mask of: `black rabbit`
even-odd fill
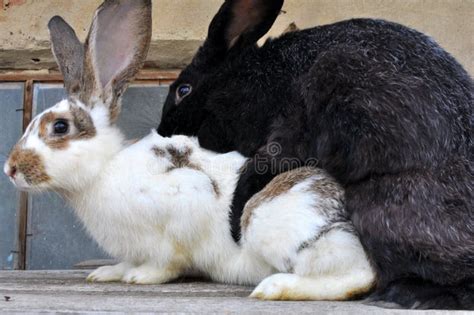
[[[171,87],[158,132],[163,135],[182,134],[198,136],[201,146],[219,152],[236,150],[253,159],[241,176],[234,199],[231,219],[233,237],[238,240],[240,233],[240,217],[246,201],[279,173],[315,160],[345,186],[346,205],[364,246],[378,272],[377,288],[370,298],[374,303],[393,302],[407,308],[474,309],[474,201],[473,80],[457,61],[428,37],[407,27],[382,20],[356,19],[285,34],[258,47],[255,42],[269,30],[281,9],[283,0],[226,0],[211,23],[207,39],[190,64]]]

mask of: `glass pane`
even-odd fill
[[[23,93],[24,87],[23,83],[0,83],[0,165],[2,170],[7,157],[11,149],[20,137],[22,132],[22,121]],[[0,270],[8,269],[12,269],[14,265],[16,245],[16,237],[17,233],[16,226],[16,216],[19,203],[19,194],[2,171],[0,174],[0,264]]]
[[[82,225],[76,217],[71,208],[58,196],[53,193],[33,196],[30,201],[29,230],[27,265],[27,269],[67,269],[84,260],[107,258],[94,241],[86,234]],[[124,93],[123,104],[123,110],[118,123],[128,139],[139,138],[149,133],[152,128],[156,128],[160,120],[162,107],[168,91],[168,87],[153,84],[139,85],[134,84]],[[64,91],[61,85],[51,84],[37,84],[34,88],[34,98],[33,109],[36,114],[53,105],[65,97]]]
[[[156,129],[161,119],[162,108],[167,96],[169,87],[168,86],[144,85],[133,85],[125,92],[123,99],[122,111],[118,121],[118,125],[124,133],[128,139],[133,139],[140,138],[150,133],[150,129]]]

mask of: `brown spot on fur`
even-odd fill
[[[344,195],[344,191],[341,185],[339,184],[324,171],[318,168],[321,176],[324,176],[324,178],[320,180],[315,181],[310,185],[309,192],[317,192],[321,197],[325,198],[336,199],[342,202]]]
[[[196,170],[201,172],[205,174],[210,179],[212,187],[216,196],[220,196],[220,189],[218,183],[209,175],[203,170],[201,166],[191,162],[190,157],[192,153],[192,148],[187,147],[182,150],[180,150],[172,145],[166,146],[166,150],[157,146],[152,147],[152,150],[156,156],[161,157],[165,157],[168,153],[170,156],[170,160],[173,165],[167,169],[167,172],[170,172],[176,169],[183,168],[188,168]]]
[[[20,144],[17,144],[12,151],[9,158],[9,162],[10,167],[15,167],[19,173],[23,174],[26,182],[30,185],[36,185],[47,182],[51,179],[47,174],[43,163],[40,156],[32,150],[28,149],[22,149]]]
[[[168,171],[171,171],[178,168],[189,168],[194,169],[202,172],[202,168],[200,166],[190,162],[190,157],[192,153],[192,149],[188,147],[184,148],[184,150],[180,150],[175,147],[171,145],[169,145],[166,149],[167,151],[170,155],[173,166],[168,169]]]
[[[295,24],[297,23],[294,22],[290,23],[286,29],[282,32],[282,35],[288,33],[299,31],[301,29]]]
[[[44,113],[40,120],[39,125],[39,136],[44,140],[47,138],[48,134],[48,128],[47,130],[48,125],[52,123],[56,118],[56,116],[55,114],[51,112]]]
[[[91,117],[86,111],[81,108],[77,106],[72,106],[71,111],[73,118],[74,124],[78,132],[73,139],[86,139],[94,137],[96,134],[96,130]]]
[[[333,233],[344,232],[349,233],[353,235],[353,237],[357,237],[357,233],[351,223],[347,221],[348,219],[341,217],[336,217],[337,222],[331,222],[331,220],[324,226],[320,228],[316,235],[305,241],[301,243],[296,252],[299,253],[313,246],[322,238],[327,236],[328,234]]]
[[[213,179],[211,177],[211,184],[213,188],[215,195],[219,197],[220,195],[220,189],[217,182]]]
[[[184,148],[184,150],[180,151],[180,150],[173,146],[169,145],[166,149],[171,156],[171,160],[172,162],[175,166],[177,168],[189,167],[190,163],[189,159],[192,153],[192,149],[188,147]]]
[[[77,106],[71,106],[70,111],[60,114],[52,112],[45,113],[41,118],[39,125],[39,137],[44,141],[46,145],[53,149],[60,150],[66,149],[69,145],[70,141],[77,140],[82,140],[92,138],[97,134],[91,116],[84,110]],[[48,128],[52,124],[59,119],[63,119],[68,121],[71,127],[67,135],[61,136],[53,135]]]
[[[166,155],[166,151],[161,148],[160,148],[156,146],[155,145],[152,149],[152,150],[156,156],[161,157],[167,156]]]
[[[241,223],[242,231],[246,230],[250,222],[254,210],[267,201],[269,201],[278,196],[288,191],[297,184],[307,179],[315,174],[315,168],[303,167],[279,175],[276,177],[262,190],[251,198],[247,203],[244,209],[244,212],[241,219]]]
[[[276,177],[261,191],[252,197],[246,204],[241,220],[242,231],[246,230],[250,223],[254,210],[260,206],[265,202],[271,201],[272,199],[285,193],[298,184],[313,176],[320,176],[320,180],[315,180],[309,187],[307,191],[311,194],[317,194],[324,199],[336,199],[343,205],[344,189],[322,169],[309,167],[303,167],[281,174]]]

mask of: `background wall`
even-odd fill
[[[279,35],[292,21],[301,28],[330,23],[353,17],[372,17],[388,19],[413,27],[432,36],[446,49],[450,52],[473,74],[474,70],[474,60],[472,56],[474,49],[474,0],[286,0],[284,11],[271,31],[271,35]],[[35,69],[54,68],[54,64],[49,49],[47,22],[53,15],[60,15],[73,25],[81,39],[85,38],[93,13],[101,0],[0,0],[0,69]],[[154,0],[153,41],[148,63],[148,67],[171,68],[179,68],[185,65],[206,35],[208,24],[223,0]]]

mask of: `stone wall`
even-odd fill
[[[284,11],[271,31],[271,35],[278,35],[293,21],[301,28],[330,23],[353,17],[371,17],[388,19],[413,27],[432,36],[464,65],[470,73],[474,73],[474,60],[472,56],[474,49],[474,0],[286,0]],[[0,69],[49,69],[55,66],[49,50],[48,34],[46,26],[49,19],[55,15],[61,15],[76,29],[80,38],[84,39],[94,11],[102,0],[0,0]],[[223,0],[153,0],[154,6],[153,19],[153,40],[147,66],[166,69],[183,67],[205,37],[210,20]]]

